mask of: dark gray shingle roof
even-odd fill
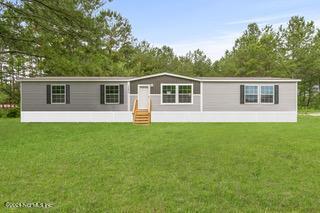
[[[18,79],[21,81],[127,81],[134,78],[135,77],[36,77],[34,78],[28,78]]]
[[[297,82],[301,80],[295,79],[286,78],[264,77],[190,77],[184,76],[168,73],[157,73],[159,74],[147,75],[149,76],[135,77],[45,77],[27,78],[17,80],[19,81],[73,81],[113,81],[117,82],[126,81],[137,80],[141,78],[148,78],[164,75],[174,76],[180,78],[185,78],[198,81],[219,82],[233,82],[231,81],[240,82],[264,82],[262,81],[269,82],[276,81],[293,82]]]

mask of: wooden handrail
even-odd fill
[[[148,105],[146,110],[144,109],[143,109],[139,111],[138,106],[138,102],[137,97],[134,101],[133,110],[132,109],[133,119],[134,123],[147,124],[144,122],[148,122],[149,125],[151,122],[151,114],[152,106],[151,99],[149,96],[148,101]],[[146,119],[147,117],[147,121]],[[137,119],[139,120],[136,120]]]
[[[137,98],[134,100],[133,113],[137,113],[136,112],[138,109],[138,102]]]
[[[138,102],[137,97],[134,101],[133,112],[132,111],[133,116],[133,120],[137,119],[136,118],[136,113],[138,109]]]

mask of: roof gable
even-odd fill
[[[179,78],[191,80],[196,81],[200,81],[199,79],[186,76],[175,74],[164,72],[162,73],[152,74],[150,75],[138,77],[128,80],[130,81],[134,81],[138,80],[151,78],[165,75]]]

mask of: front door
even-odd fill
[[[147,109],[148,107],[148,101],[150,93],[150,86],[148,85],[138,85],[138,109]]]

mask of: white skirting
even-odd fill
[[[205,112],[156,112],[152,113],[152,122],[297,122],[297,112],[293,111],[281,111],[283,112],[275,111],[260,111],[262,112],[254,111],[223,111],[217,112],[207,111]]]
[[[201,112],[163,111],[154,111],[152,114],[152,122],[297,122],[297,112],[295,111],[241,111],[205,112]],[[21,122],[132,122],[132,113],[128,111],[123,112],[115,111],[110,112],[102,111],[32,111],[21,111]]]
[[[104,111],[21,111],[21,122],[132,122],[132,113],[127,111],[122,112],[116,111],[112,111],[108,112]]]

